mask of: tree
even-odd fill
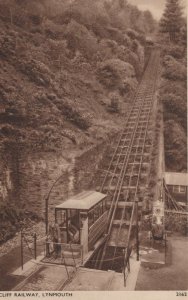
[[[153,17],[153,16],[149,10],[147,10],[143,12],[144,18],[145,18],[145,22],[147,26],[147,30],[149,33],[153,33],[155,31],[156,27],[156,22]]]
[[[169,35],[170,41],[176,41],[177,37],[177,34],[180,32],[182,24],[182,19],[183,21],[182,14],[182,9],[180,5],[180,0],[166,0],[166,6],[162,17],[160,23],[160,32],[163,33],[168,33]]]

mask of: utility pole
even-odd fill
[[[56,184],[65,174],[64,173],[60,175],[55,181],[52,185],[46,197],[45,198],[45,221],[46,231],[46,235],[48,235],[48,231],[49,215],[48,208],[50,195],[53,189]],[[70,164],[66,164],[63,166],[67,165],[69,166],[72,164],[68,165]]]

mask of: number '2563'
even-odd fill
[[[176,296],[187,296],[187,292],[176,292]]]

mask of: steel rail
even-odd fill
[[[134,161],[131,168],[131,173],[129,177],[129,181],[126,194],[126,199],[127,200],[128,195],[129,193],[129,189],[131,182],[133,175],[132,177],[134,170],[134,164],[136,160],[137,156],[138,153],[140,157],[141,155],[138,151],[139,148],[142,147],[142,155],[144,150],[146,140],[148,125],[147,128],[144,128],[145,127],[144,125],[141,127],[145,129],[146,133],[145,135],[144,142],[141,144],[143,145],[139,144],[136,146],[136,152],[134,155]],[[123,222],[125,214],[126,208],[126,202],[125,200],[125,202],[122,213],[122,217],[120,223],[119,230],[118,228],[118,233],[116,237],[116,244],[117,246],[114,247],[114,257],[115,257],[118,246],[118,243],[119,238],[122,227]],[[136,174],[137,178],[136,188],[134,193],[134,197],[136,197],[137,192],[140,178],[141,172],[142,162],[143,161],[139,162],[139,170],[137,176]],[[149,117],[151,109],[150,110],[148,113],[148,121],[147,125],[149,122]],[[142,135],[141,131],[140,133],[140,137]],[[130,221],[130,226],[132,226],[131,223]],[[140,158],[141,160],[141,157]],[[112,266],[113,268],[113,265]]]
[[[144,101],[141,101],[140,97],[137,98],[139,99],[136,99],[135,103],[138,102],[138,105],[140,101],[140,106],[138,106],[139,109],[136,116],[134,117],[138,120],[135,120],[135,125],[134,130],[133,130],[130,144],[128,145],[127,154],[124,159],[124,162],[121,170],[119,179],[117,183],[116,188],[114,193],[112,202],[111,206],[111,210],[114,208],[112,215],[110,213],[108,217],[112,217],[108,230],[108,234],[110,234],[114,218],[117,205],[121,191],[122,186],[125,173],[125,163],[126,165],[128,164],[128,160],[126,160],[127,156],[129,157],[130,153],[131,148],[132,150],[133,142],[140,119],[139,118],[141,114],[143,102],[145,105],[145,103],[150,102],[150,106],[151,108],[152,100],[152,96],[154,94],[155,84],[153,84],[153,90],[151,94],[151,95],[148,95],[148,89],[146,89],[146,85],[140,87],[142,88],[140,89],[144,88],[145,96]],[[101,262],[103,260],[105,253],[106,248],[107,246],[107,242],[106,244],[103,253],[102,259]],[[151,100],[149,101],[145,101],[150,97],[151,97]],[[116,202],[115,199],[116,194],[118,194],[118,196],[116,200]],[[147,76],[144,76],[144,78],[145,80]],[[143,149],[144,149],[145,144],[144,142]],[[138,188],[137,187],[135,192],[136,193]],[[147,114],[149,117],[149,113],[144,113]],[[152,84],[153,80],[150,80]],[[140,132],[140,136],[142,131],[142,129]],[[147,130],[145,136],[145,138],[147,134]],[[149,123],[149,118],[148,120],[148,125]],[[149,70],[146,71],[149,73]],[[136,159],[136,155],[135,153],[135,157]],[[114,203],[114,201],[115,202],[115,206]],[[148,108],[147,106],[146,109]],[[119,187],[120,184],[120,189]]]
[[[101,187],[100,191],[102,192],[104,187],[104,185],[108,176],[111,172],[110,170],[112,166],[114,159],[117,154],[119,147],[121,147],[121,151],[120,154],[122,153],[123,149],[123,147],[126,143],[126,139],[123,138],[124,142],[123,146],[120,146],[120,144],[124,135],[128,135],[129,134],[125,132],[127,131],[126,125],[130,122],[131,114],[133,114],[135,109],[134,104],[135,104],[137,100],[137,95],[139,94],[139,90],[135,96],[135,98],[133,106],[130,111],[127,119],[125,124],[125,128],[121,134],[119,140],[118,139],[118,144],[114,152],[108,168],[106,171],[106,174]],[[120,159],[120,155],[119,154],[119,158],[115,168],[113,169],[115,169],[114,173],[116,170]],[[111,179],[111,183],[114,177],[114,176]],[[139,87],[140,89],[140,86]]]
[[[126,158],[129,154],[130,156],[130,151],[132,148],[133,144],[133,140],[135,136],[136,132],[136,130],[138,127],[139,122],[140,120],[139,118],[141,114],[142,108],[143,103],[148,102],[150,101],[145,101],[148,96],[150,96],[146,94],[148,94],[148,89],[146,89],[146,85],[140,87],[143,88],[144,86],[144,92],[145,92],[147,97],[145,97],[144,101],[141,102],[141,100],[139,96],[138,99],[136,99],[139,104],[140,101],[140,106],[138,106],[139,110],[138,111],[137,116],[135,116],[135,125],[134,130],[133,130],[130,144],[128,145],[127,154],[124,159],[124,162],[121,170],[119,179],[117,183],[116,188],[114,193],[111,207],[109,215],[109,218],[112,217],[108,230],[108,234],[110,234],[113,220],[114,220],[115,210],[116,212],[117,205],[119,198],[121,187],[123,183],[122,178],[122,174],[126,172],[123,172],[124,169],[125,171],[125,165],[127,161],[128,164],[128,160],[126,160]],[[102,259],[104,258],[105,250],[104,248]],[[112,215],[110,214],[113,208],[113,205],[114,207],[114,209]],[[115,199],[116,194],[118,194],[116,201],[113,199]],[[150,97],[152,97],[153,92],[152,92]],[[149,70],[146,71],[149,73]],[[146,79],[146,76],[143,78]],[[115,202],[115,206],[114,204],[114,200]],[[151,100],[150,103],[151,105]],[[120,184],[120,189],[119,187]],[[119,193],[118,191],[119,189]]]
[[[143,124],[142,129],[144,126],[145,133],[144,131],[144,136],[141,140],[142,145],[140,144],[137,145],[137,150],[135,154],[134,155],[134,161],[132,165],[131,172],[131,174],[129,178],[129,184],[127,190],[127,195],[129,190],[128,189],[130,185],[132,177],[132,175],[134,167],[134,163],[138,152],[138,148],[142,148],[142,150],[141,154],[138,155],[140,156],[139,169],[137,175],[137,180],[136,187],[134,193],[134,198],[135,198],[134,202],[135,202],[138,189],[140,180],[142,164],[143,162],[143,156],[146,144],[147,137],[149,124],[150,120],[151,113],[152,109],[152,105],[154,96],[156,83],[157,77],[157,72],[155,72],[155,80],[154,80],[152,92],[150,97],[151,97],[150,103],[149,110],[146,114],[147,114],[147,124],[145,127]],[[119,228],[117,237],[116,238],[116,243],[119,239],[119,237],[121,230],[122,226],[126,208],[126,201],[123,209],[122,216]],[[118,246],[118,243],[116,247],[115,245],[114,255],[115,257]],[[130,224],[129,228],[132,232],[132,222],[130,222]],[[128,244],[129,242],[129,233],[128,235]],[[140,130],[140,132],[140,137],[142,134]],[[137,138],[139,141],[140,142],[140,138]]]
[[[145,79],[145,72],[143,76],[141,82],[140,80],[139,86],[136,93],[134,97],[133,105],[130,111],[126,121],[125,126],[127,125],[130,120],[131,116],[132,113],[133,115],[135,108],[135,106],[134,106],[138,100],[139,93],[144,93],[142,85]],[[107,171],[100,190],[102,193],[104,185],[106,180],[108,176],[108,172],[110,171],[113,161],[117,153],[117,151],[119,147],[121,140],[122,142],[122,137],[124,134],[128,135],[128,133],[126,133],[127,129],[128,128],[125,128],[120,135],[120,137],[118,141],[118,144],[114,152],[111,160]],[[126,139],[124,144],[125,146],[126,141]],[[144,87],[146,88],[145,85]],[[123,150],[123,147],[122,148]]]

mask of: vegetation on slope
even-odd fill
[[[167,170],[181,172],[187,170],[187,91],[187,72],[186,68],[187,64],[187,59],[186,55],[187,51],[186,22],[183,18],[180,7],[179,1],[175,0],[167,0],[167,5],[163,17],[161,21],[160,28],[163,33],[161,37],[162,53],[162,80],[160,88],[160,98],[164,106],[164,120],[165,130],[164,134],[165,138],[165,152],[166,166]],[[177,19],[177,23],[173,21]]]
[[[65,147],[69,149],[76,144],[82,147],[96,139],[87,132],[90,127],[100,125],[100,130],[102,125],[104,137],[106,133],[105,120],[110,119],[114,128],[118,125],[117,118],[109,113],[108,107],[111,102],[111,91],[115,92],[119,103],[128,103],[133,94],[144,66],[144,34],[153,30],[155,23],[149,12],[141,13],[137,8],[130,5],[125,1],[96,1],[86,0],[72,1],[44,0],[38,1],[0,0],[0,54],[1,58],[0,69],[1,124],[0,133],[1,141],[5,144],[16,141],[26,148],[31,148],[36,151],[40,150],[51,151]]]
[[[133,95],[144,68],[145,52],[145,35],[153,32],[156,24],[150,12],[141,12],[135,7],[122,0],[104,1],[82,0],[69,1],[53,0],[0,0],[0,134],[1,152],[9,151],[11,155],[21,155],[22,150],[35,152],[42,151],[60,151],[65,156],[73,150],[82,149],[105,138],[110,134],[117,132],[122,127],[123,114],[131,103],[130,99]],[[18,228],[18,222],[24,218],[24,211],[18,209],[13,201],[8,210],[9,202],[2,204],[1,211],[2,226],[3,230],[0,237],[0,242],[12,236]]]

